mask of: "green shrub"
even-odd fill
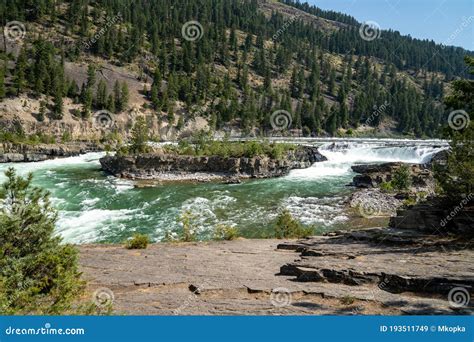
[[[294,219],[289,211],[286,209],[281,212],[276,221],[275,228],[275,236],[280,239],[285,238],[300,238],[309,236],[313,233],[313,229],[309,227],[305,227],[301,225],[301,223]]]
[[[262,144],[256,141],[251,141],[247,143],[244,143],[245,151],[245,157],[251,158],[264,155],[264,152]]]
[[[237,238],[238,236],[238,229],[235,227],[220,224],[222,225],[216,225],[214,232],[214,239],[217,240],[233,240]]]
[[[62,143],[66,143],[72,141],[72,136],[70,132],[68,131],[64,131],[62,135],[61,140]]]
[[[77,312],[79,308],[73,308],[73,303],[83,292],[85,284],[80,278],[77,250],[71,245],[63,244],[61,238],[54,233],[55,226],[57,219],[57,213],[51,205],[48,193],[39,188],[31,186],[32,174],[25,178],[18,176],[13,168],[9,168],[5,173],[7,180],[0,189],[0,259],[0,313],[8,315],[13,314],[56,314]]]
[[[268,153],[271,159],[282,159],[287,151],[287,149],[286,151],[287,146],[283,144],[274,144],[273,149],[272,147]]]
[[[182,232],[180,236],[179,241],[188,242],[196,241],[197,239],[197,228],[193,222],[195,218],[191,211],[187,210],[180,216],[179,220],[182,226]]]
[[[410,168],[407,164],[402,164],[399,169],[397,169],[394,173],[391,183],[393,187],[394,188],[398,190],[406,190],[410,187],[411,183],[411,175]]]
[[[266,156],[275,159],[281,159],[287,155],[288,151],[296,149],[296,145],[280,143],[271,143],[264,141],[231,142],[227,140],[219,141],[213,140],[205,134],[201,133],[189,141],[183,140],[176,145],[167,145],[163,147],[164,152],[169,154],[199,156],[219,156],[225,158],[231,157],[236,158],[246,157],[251,158],[259,156]]]
[[[143,234],[135,234],[132,238],[126,241],[126,243],[125,247],[128,249],[146,249],[150,241],[148,236]]]
[[[116,151],[116,155],[119,156],[125,156],[129,154],[129,150],[127,146],[121,145],[123,146],[118,146]]]
[[[404,206],[412,206],[416,204],[417,202],[418,201],[414,198],[408,198],[404,200],[403,203]]]
[[[390,182],[384,182],[380,184],[380,189],[384,192],[393,192],[394,189],[392,183]]]

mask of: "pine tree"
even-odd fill
[[[114,90],[113,90],[115,106],[117,112],[121,112],[122,110],[122,104],[121,89],[120,84],[117,80],[114,85]]]
[[[448,136],[451,140],[450,145],[451,148],[446,167],[441,167],[436,170],[436,177],[442,186],[446,195],[452,199],[453,203],[459,203],[459,200],[468,196],[474,192],[474,90],[474,81],[471,79],[460,79],[452,82],[453,93],[445,99],[446,104],[448,107],[457,111],[458,119],[452,119],[451,125],[457,129],[450,128],[448,131]],[[470,69],[470,73],[474,75],[474,57],[465,56],[465,61]]]
[[[59,120],[63,118],[63,100],[62,93],[58,88],[55,92],[54,98],[54,102],[53,109],[54,119]]]
[[[14,87],[16,91],[17,95],[20,95],[24,90],[26,86],[26,74],[27,64],[26,49],[23,47],[17,59],[16,64],[14,75]]]
[[[151,88],[150,97],[150,98],[152,105],[155,110],[159,110],[160,105],[159,98],[159,93],[158,86],[154,83]]]
[[[93,100],[93,95],[92,90],[91,88],[86,86],[84,91],[83,100],[82,117],[86,119],[90,117],[91,115],[92,106]]]
[[[104,80],[101,79],[99,82],[97,87],[95,104],[98,109],[104,109],[107,105],[107,86]]]
[[[40,105],[39,109],[38,118],[37,116],[38,121],[43,122],[45,118],[46,112],[46,102],[44,101],[40,101]]]
[[[0,311],[4,314],[10,315],[17,314],[37,314],[56,315],[67,312],[71,313],[73,303],[81,294],[84,288],[84,283],[79,280],[80,276],[78,269],[78,254],[73,246],[62,243],[61,238],[54,232],[58,214],[51,205],[48,193],[39,188],[33,187],[31,174],[24,178],[17,176],[14,168],[9,168],[5,173],[7,179],[0,189],[0,199],[2,206],[0,213],[0,239],[2,246],[0,254]]]
[[[125,110],[128,106],[129,98],[129,91],[128,86],[126,82],[123,82],[121,88],[121,110]]]
[[[336,95],[335,92],[336,85],[335,81],[336,77],[336,73],[334,68],[331,68],[329,79],[329,81],[328,90],[330,94],[335,96]]]
[[[131,136],[131,149],[130,147],[131,152],[136,154],[140,153],[144,153],[148,151],[148,147],[147,143],[149,139],[149,132],[148,127],[146,121],[144,117],[140,116],[137,119],[132,129]]]
[[[337,130],[337,120],[338,114],[337,110],[335,106],[334,105],[331,109],[330,115],[326,123],[326,131],[329,133],[333,136],[336,134]]]
[[[92,88],[94,87],[96,80],[96,74],[95,76],[96,71],[95,67],[93,64],[89,64],[88,66],[87,75],[87,87]]]
[[[115,102],[114,98],[112,94],[109,94],[107,100],[107,107],[106,105],[107,110],[111,112],[111,113],[115,113]]]
[[[173,126],[175,122],[174,105],[175,104],[170,104],[167,115],[167,119],[170,125]]]

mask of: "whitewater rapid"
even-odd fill
[[[319,147],[319,152],[329,160],[313,164],[310,168],[298,170],[292,170],[288,178],[297,179],[314,179],[330,177],[334,177],[351,174],[351,166],[355,164],[393,162],[401,162],[417,164],[429,163],[433,155],[448,148],[447,142],[440,140],[423,141],[403,140],[404,141],[389,139],[385,140],[381,139],[374,139],[360,142],[354,141],[342,141],[339,139],[332,141],[322,143]]]
[[[244,237],[261,237],[270,234],[274,220],[282,208],[288,209],[297,219],[306,224],[315,226],[318,231],[347,228],[348,218],[345,213],[344,199],[354,190],[347,187],[354,175],[350,166],[359,163],[394,162],[425,163],[436,153],[448,147],[446,142],[437,140],[425,141],[366,139],[362,140],[320,139],[297,139],[288,142],[307,144],[319,147],[320,151],[329,160],[316,163],[310,168],[292,171],[288,176],[274,179],[253,180],[239,184],[230,185],[213,183],[205,184],[171,184],[148,188],[135,188],[133,181],[116,178],[101,172],[99,160],[106,153],[89,153],[81,156],[30,163],[18,163],[0,164],[0,182],[6,179],[2,172],[13,165],[21,176],[33,172],[34,184],[51,192],[52,204],[60,211],[56,231],[65,241],[70,243],[120,242],[137,232],[148,234],[155,241],[160,241],[168,231],[176,232],[180,230],[179,216],[185,211],[191,211],[198,232],[203,239],[212,237],[213,228],[219,223],[238,227]]]

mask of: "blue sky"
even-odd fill
[[[449,45],[461,46],[474,52],[474,0],[300,0],[302,2],[306,1],[322,9],[333,10],[351,15],[361,22],[368,21],[376,21],[382,29],[392,29],[397,30],[404,34],[409,34],[413,37],[423,39],[431,39],[438,43]]]

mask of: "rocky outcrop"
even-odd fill
[[[410,175],[410,185],[408,189],[399,190],[389,187],[385,189],[381,188],[382,183],[389,183],[397,171],[404,163],[396,162],[377,164],[364,164],[352,166],[352,170],[359,174],[354,177],[351,185],[360,188],[351,195],[346,203],[352,208],[358,208],[363,217],[385,216],[391,216],[392,227],[400,224],[406,228],[413,229],[419,228],[433,231],[440,227],[441,220],[449,216],[449,205],[445,203],[438,203],[440,200],[430,200],[429,204],[418,204],[415,208],[403,206],[406,204],[414,204],[435,195],[435,185],[434,170],[445,167],[449,154],[449,150],[441,150],[433,155],[427,164],[408,164]],[[460,216],[451,222],[453,230],[460,231],[465,230],[465,220]]]
[[[282,266],[279,272],[283,275],[294,276],[296,281],[303,282],[317,282],[340,283],[352,286],[365,286],[369,284],[375,284],[382,290],[393,293],[409,292],[420,295],[430,294],[447,295],[452,288],[463,287],[472,293],[474,289],[474,268],[470,261],[474,256],[474,250],[466,248],[465,241],[452,237],[442,239],[438,237],[415,230],[400,231],[396,229],[377,229],[341,233],[334,236],[315,237],[297,242],[280,244],[278,248],[295,250],[301,253],[301,259]]]
[[[398,198],[394,195],[382,192],[380,189],[362,189],[351,194],[346,202],[351,208],[357,208],[360,215],[367,218],[376,217],[387,217],[394,216],[398,208],[403,204],[403,200]]]
[[[93,143],[80,143],[58,144],[36,144],[38,145],[20,144],[4,143],[0,145],[0,163],[19,162],[36,162],[50,159],[70,157],[90,152],[100,151],[101,149],[99,146]]]
[[[353,179],[352,185],[359,188],[378,188],[382,183],[389,182],[392,180],[394,173],[405,163],[397,162],[390,162],[392,163],[372,164],[367,164],[355,165],[351,167],[353,171],[360,174],[355,176]],[[410,166],[411,182],[411,190],[418,192],[423,191],[429,193],[434,193],[435,182],[432,171],[430,170],[429,166],[421,164],[406,164]]]
[[[390,187],[386,189],[381,189],[381,184],[390,182],[397,171],[404,163],[398,162],[374,164],[364,164],[352,166],[352,170],[360,174],[355,176],[351,185],[360,189],[350,195],[347,201],[348,206],[352,208],[357,208],[362,217],[370,218],[384,216],[391,217],[396,216],[397,209],[403,206],[405,200],[410,203],[414,203],[435,193],[435,180],[431,169],[431,165],[415,164],[409,164],[410,180],[410,188],[399,191]]]
[[[435,167],[444,167],[447,163],[450,151],[451,150],[443,150],[434,154],[426,165],[428,168],[432,169]]]
[[[224,179],[247,178],[268,178],[286,175],[290,170],[310,167],[313,163],[326,160],[315,147],[300,146],[295,150],[290,151],[283,159],[273,159],[268,157],[238,158],[231,158],[216,156],[187,156],[157,153],[143,154],[136,156],[107,156],[100,159],[102,169],[118,177],[136,179],[179,180],[180,177],[188,179],[191,174],[210,174],[212,179],[220,178]]]
[[[438,234],[455,233],[474,238],[474,195],[470,194],[458,203],[454,203],[442,198],[430,198],[426,201],[409,207],[399,209],[396,216],[391,218],[390,222],[390,226],[399,229],[415,229]]]

